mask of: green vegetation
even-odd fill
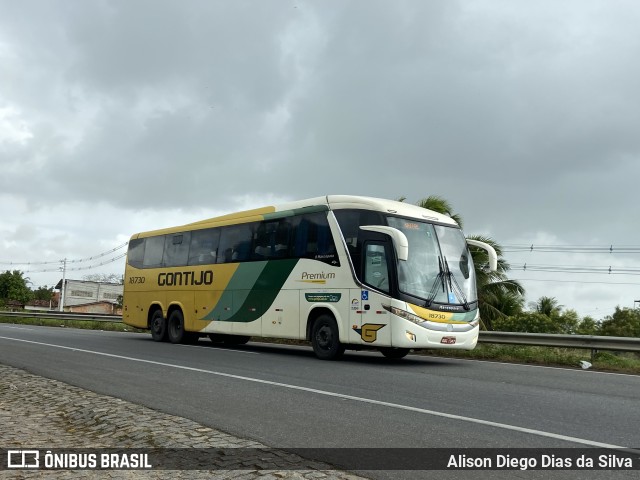
[[[70,328],[98,330],[109,331],[136,332],[146,332],[148,331],[138,329],[119,322],[98,321],[76,320],[46,319],[38,318],[24,318],[4,317],[0,316],[0,323],[27,325],[49,326],[53,327]]]
[[[12,271],[7,271],[1,274],[0,275],[0,307],[4,308],[8,301],[14,301],[23,304],[32,299],[34,295],[31,289],[27,285],[29,279],[25,277],[23,272],[16,270]]]
[[[427,356],[472,359],[512,363],[518,363],[551,366],[556,366],[581,369],[581,361],[592,363],[591,370],[636,374],[640,374],[640,355],[629,352],[609,352],[602,351],[595,353],[592,359],[590,350],[528,346],[524,346],[489,344],[479,344],[473,351],[446,350],[436,350],[422,351],[421,353]]]

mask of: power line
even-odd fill
[[[506,244],[502,246],[502,252],[534,252],[557,253],[607,253],[611,254],[616,253],[640,253],[640,246],[634,245],[616,245],[596,246],[574,245],[537,245],[533,244]]]
[[[124,242],[124,243],[110,250],[103,252],[99,254],[84,258],[78,259],[66,260],[67,263],[79,263],[86,262],[102,258],[111,254],[127,246],[129,242]],[[60,264],[64,260],[59,260],[57,261],[35,261],[18,262],[14,261],[6,262],[0,262],[0,265],[10,265],[8,266],[17,265],[47,265]],[[54,270],[46,270],[49,271],[56,271]],[[127,254],[125,253],[123,256]]]
[[[126,252],[117,256],[99,263],[81,267],[66,267],[66,271],[73,271],[88,270],[113,263],[125,257],[126,256]],[[22,273],[41,273],[60,272],[64,267],[60,266],[56,268],[51,268],[39,270],[27,270]],[[61,261],[57,263],[62,263]],[[66,262],[69,263],[69,261]]]
[[[636,285],[640,286],[640,283],[628,282],[616,282],[596,281],[574,280],[568,280],[546,279],[517,278],[513,278],[509,280],[513,280],[523,282],[541,282],[564,283],[591,284],[616,285]]]
[[[529,264],[526,263],[522,264],[510,264],[510,271],[519,270],[530,272],[545,272],[568,273],[597,274],[620,275],[640,275],[640,268],[628,268],[613,266],[587,266],[565,265],[547,265]]]

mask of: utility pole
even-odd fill
[[[66,258],[62,260],[63,265],[62,268],[63,275],[62,276],[62,280],[60,293],[59,306],[59,311],[63,313],[64,300],[65,296],[66,268],[66,262],[67,262]]]

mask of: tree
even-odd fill
[[[550,333],[557,334],[562,333],[559,325],[546,315],[535,311],[531,312],[522,312],[516,315],[508,317],[501,317],[494,322],[494,326],[496,330],[514,332],[539,333]]]
[[[524,312],[496,322],[496,329],[506,331],[536,333],[563,334],[571,334],[578,333],[581,324],[584,332],[590,326],[587,324],[582,324],[577,313],[575,310],[570,309],[563,311],[556,298],[543,296],[538,299],[538,301],[531,304],[532,311],[528,312]]]
[[[37,289],[33,291],[33,300],[43,300],[48,301],[52,300],[54,295],[54,291],[53,287],[48,287],[44,286],[43,288],[42,286]]]
[[[510,269],[510,264],[502,257],[502,247],[493,239],[479,235],[474,235],[467,238],[480,241],[492,245],[498,257],[497,270],[491,273],[483,267],[488,264],[488,253],[484,250],[477,247],[469,246],[474,261],[480,312],[481,318],[485,328],[489,330],[493,329],[493,322],[497,319],[516,314],[522,311],[525,290],[519,282],[508,278],[507,273]]]
[[[557,298],[553,297],[549,297],[543,296],[538,299],[538,301],[532,305],[536,312],[544,314],[550,317],[555,314],[560,312],[563,306],[558,304]]]
[[[607,316],[602,322],[600,330],[601,335],[609,336],[630,337],[640,337],[640,312],[638,309],[624,308],[617,306],[613,315]]]
[[[575,333],[581,335],[600,335],[600,323],[591,317],[587,316],[582,319],[579,323],[576,329]]]
[[[577,312],[573,310],[562,311],[556,310],[550,315],[534,310],[535,311],[523,312],[509,317],[497,319],[494,325],[495,330],[517,332],[559,334],[570,334],[577,333],[578,328],[581,324]]]
[[[29,279],[24,277],[23,272],[16,270],[11,272],[9,271],[0,274],[0,300],[6,303],[6,301],[16,301],[22,304],[27,303],[32,297],[32,292],[27,285]]]
[[[432,195],[418,201],[417,204],[419,206],[448,216],[458,223],[458,224],[462,229],[462,219],[460,215],[454,213],[452,206],[447,200],[442,197],[436,195]]]

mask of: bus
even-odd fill
[[[150,330],[152,340],[187,344],[207,335],[211,341],[231,345],[245,344],[252,337],[305,340],[310,342],[317,357],[328,360],[339,358],[346,349],[377,349],[387,358],[400,359],[414,349],[474,349],[478,340],[480,319],[474,266],[468,244],[487,250],[488,270],[496,270],[497,260],[495,249],[485,243],[466,239],[457,223],[447,216],[403,202],[358,196],[330,195],[226,215],[181,226],[134,234],[128,246],[123,299],[123,322],[133,327]]]

